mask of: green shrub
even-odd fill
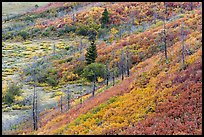
[[[11,84],[8,88],[6,92],[5,98],[3,99],[5,103],[9,104],[9,105],[13,103],[15,98],[15,96],[19,96],[21,92],[20,88],[21,90],[21,86],[20,86],[15,83],[16,84],[12,83],[14,84]]]
[[[24,40],[28,38],[29,35],[27,31],[23,30],[22,32],[21,30],[19,34]]]
[[[71,26],[65,25],[64,28],[64,32],[69,33],[69,32],[73,32],[73,34],[76,30],[76,27],[75,26]]]
[[[66,46],[65,49],[68,51],[70,48],[70,46]]]
[[[17,104],[13,105],[11,108],[14,110],[21,110],[21,106]]]
[[[51,77],[47,77],[47,81],[46,81],[49,85],[53,86],[57,86],[58,85],[58,81],[56,77],[57,76],[49,76]]]
[[[90,81],[93,81],[94,79],[94,72],[97,79],[98,76],[99,77],[100,77],[104,78],[106,70],[105,72],[105,66],[103,64],[97,63],[92,63],[90,64],[83,69],[83,74],[81,75]]]
[[[3,108],[3,112],[8,112],[12,110],[11,107],[5,107],[7,108]]]

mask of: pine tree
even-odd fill
[[[91,46],[88,47],[87,52],[85,55],[86,63],[87,65],[95,62],[96,57],[97,59],[97,54],[96,45],[94,41],[92,41]]]
[[[101,25],[103,29],[108,22],[109,20],[109,13],[107,9],[105,8],[104,12],[102,13],[101,24]]]
[[[91,30],[89,33],[89,41],[91,41],[91,47],[90,45],[87,49],[87,53],[85,55],[86,63],[87,65],[95,62],[95,60],[97,57],[97,53],[96,46],[95,42],[97,33],[96,30]]]

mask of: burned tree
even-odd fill
[[[80,104],[84,103],[83,102],[82,97],[83,96],[82,93],[82,91],[81,93],[80,100]],[[82,84],[80,84],[80,90],[81,92],[82,90]]]
[[[106,85],[108,88],[109,78],[109,72],[108,63],[106,63]]]
[[[168,63],[167,50],[166,36],[166,24],[167,10],[167,6],[165,1],[164,3],[164,16],[163,20],[164,28],[164,49],[165,55],[166,63]]]
[[[157,13],[157,3],[155,2],[153,2],[153,23],[156,24],[157,16],[158,16]]]
[[[96,75],[94,71],[94,75],[93,86],[92,97],[94,97],[96,87],[95,83],[96,85]]]
[[[55,57],[55,52],[56,48],[55,43],[53,45],[53,53]]]
[[[129,77],[130,76],[130,72],[129,59],[129,53],[130,52],[126,51],[126,68],[127,76]]]
[[[125,60],[124,51],[122,51],[121,54],[120,62],[119,63],[119,68],[121,73],[121,77],[123,81],[124,79],[124,70]]]
[[[73,5],[72,10],[72,19],[73,25],[75,22],[75,17],[76,9],[75,5]]]
[[[30,70],[30,74],[31,74],[30,78],[33,79],[34,83],[33,84],[34,89],[33,96],[33,104],[32,109],[33,107],[32,111],[33,109],[33,128],[34,130],[38,130],[38,126],[37,121],[38,123],[38,118],[37,114],[38,116],[37,110],[38,112],[37,107],[37,99],[36,84],[37,78],[36,73],[37,73],[36,69],[37,65],[36,67],[37,58],[35,57],[34,56],[35,62],[31,65]]]
[[[113,86],[115,85],[115,62],[113,62],[112,70],[112,74]],[[115,52],[113,50],[112,54],[113,60],[115,57]]]
[[[62,100],[62,94],[60,97],[60,109],[62,114],[63,110],[62,105],[63,107]]]
[[[185,55],[185,50],[184,43],[185,39],[184,41],[185,37],[184,26],[184,22],[182,19],[181,28],[181,38],[182,52],[182,68],[185,69],[185,57],[184,59]],[[181,11],[181,13],[185,12],[182,10],[184,10],[184,6]]]
[[[82,39],[81,37],[80,42],[79,51],[81,55],[83,47]]]
[[[70,105],[71,96],[70,93],[69,88],[68,86],[67,93],[67,110],[69,110],[71,106]]]

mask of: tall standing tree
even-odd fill
[[[106,63],[106,85],[108,88],[109,78],[109,74],[110,76],[109,72],[108,63]]]
[[[153,2],[153,21],[155,25],[156,23],[157,18],[158,14],[157,16],[157,9],[158,11],[157,7],[157,3],[155,2]]]
[[[121,77],[123,81],[124,79],[124,70],[125,60],[124,51],[122,49],[121,56],[119,64],[119,66],[121,73]]]
[[[61,114],[63,112],[63,108],[61,107],[63,107],[62,100],[62,94],[60,97],[60,106]]]
[[[93,86],[92,96],[93,98],[95,94],[96,84],[96,75],[94,71],[94,75]]]
[[[182,19],[181,28],[181,38],[182,52],[182,68],[185,69],[185,57],[184,59],[185,55],[185,48],[184,45],[185,47],[184,43],[185,39],[184,41],[185,37],[185,36],[184,32],[185,34],[184,29],[184,22]],[[183,9],[184,11],[184,5],[181,10],[182,15],[184,13]],[[183,4],[183,3],[182,2],[182,4]]]
[[[107,9],[105,8],[103,13],[102,14],[101,23],[101,27],[104,28],[107,24],[109,21],[109,13]]]
[[[96,45],[94,41],[92,41],[91,44],[91,46],[89,46],[85,55],[86,63],[87,65],[95,62],[96,57],[97,59],[97,54]]]
[[[126,54],[126,66],[127,76],[129,77],[130,76],[130,72],[129,59],[129,51],[127,49]]]
[[[67,93],[67,110],[71,109],[70,108],[70,103],[71,97],[69,89],[69,88],[68,86]]]
[[[115,85],[115,62],[113,62],[112,70],[112,74],[113,86]],[[112,60],[116,59],[115,58],[115,52],[113,50],[112,55]]]
[[[167,6],[165,1],[164,3],[164,16],[163,20],[164,24],[163,22],[164,26],[164,49],[165,55],[166,63],[168,63],[167,50],[166,36],[166,24],[167,10]]]
[[[36,115],[38,115],[37,111],[38,113],[37,106],[37,94],[36,89],[37,75],[36,77],[37,73],[37,69],[36,71],[37,65],[37,59],[35,56],[34,59],[35,61],[30,68],[31,78],[31,80],[32,78],[34,82],[33,87],[34,85],[33,101],[33,124],[34,130],[38,130],[38,116]]]
[[[87,51],[85,55],[86,63],[87,65],[95,62],[95,60],[97,57],[97,51],[95,42],[97,33],[96,30],[91,30],[89,33],[89,41],[91,41],[91,45],[87,48]]]

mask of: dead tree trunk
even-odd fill
[[[181,36],[182,50],[182,68],[185,69],[185,53],[184,40],[184,36],[185,38],[184,33],[184,23],[182,20],[181,29]],[[183,10],[182,9],[182,11],[183,11]]]
[[[33,101],[33,127],[35,131],[36,129],[36,122],[35,109],[35,86],[34,84],[34,88]]]
[[[109,72],[108,65],[106,65],[106,85],[108,88],[109,78]]]
[[[156,8],[157,4],[156,3],[152,6],[154,6],[153,9],[153,13],[154,11],[153,16],[153,20],[154,24],[156,24],[157,16],[157,12]]]
[[[61,94],[60,101],[60,106],[61,110],[60,108],[62,114],[63,109],[62,106],[62,96]]]
[[[81,94],[80,100],[80,104],[82,104],[83,103],[82,96]]]
[[[122,64],[121,68],[122,78],[121,76],[122,80],[124,80],[124,75],[123,71],[124,69]]]
[[[71,109],[70,108],[70,101],[71,97],[70,96],[69,88],[68,86],[67,95],[67,110]]]
[[[37,90],[35,95],[36,97],[35,103],[36,101],[35,109],[36,107],[36,120],[35,118],[36,122],[36,130],[38,130],[38,123],[37,125],[38,121],[38,115],[37,102]]]
[[[73,6],[72,17],[73,25],[75,22],[75,6]]]
[[[127,76],[129,77],[130,74],[129,69],[130,69],[129,66],[129,56],[127,52],[127,57],[126,61],[127,67]]]
[[[82,53],[83,43],[82,44],[82,39],[80,39],[80,48],[79,49],[80,53]]]
[[[112,73],[113,85],[114,87],[115,83],[115,77],[114,70]]]
[[[54,43],[53,48],[53,53],[55,57],[55,50],[56,48]]]
[[[124,51],[122,51],[121,56],[120,63],[121,73],[122,77],[121,77],[123,81],[124,79],[124,59],[125,61],[124,55]]]
[[[80,104],[84,103],[83,102],[82,97],[83,92],[80,97]],[[82,83],[80,86],[80,91],[82,91]]]
[[[190,9],[192,12],[193,8],[193,2],[190,2]]]
[[[167,9],[166,2],[164,2],[164,9],[165,7],[164,16],[164,21],[163,19],[164,25],[164,45],[165,55],[166,63],[168,63],[167,50],[166,36],[166,23]]]
[[[95,91],[96,85],[95,87],[96,79],[96,75],[94,71],[94,75],[93,86],[92,97],[94,97]]]
[[[115,85],[115,62],[113,62],[112,69],[112,74],[113,86]],[[113,50],[112,55],[112,60],[116,59],[115,58],[115,52]]]
[[[36,85],[36,78],[35,69],[34,69],[33,73],[32,76],[33,74],[34,83],[34,87],[33,102],[33,124],[34,128],[33,126],[34,130],[38,130],[37,121],[37,117],[38,119],[37,114],[37,100]]]

